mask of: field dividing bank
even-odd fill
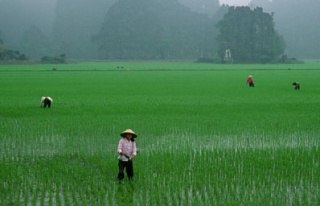
[[[16,67],[14,72],[0,72],[0,205],[259,205],[319,205],[320,201],[319,159],[320,109],[320,70],[303,70],[304,65],[291,65],[292,69],[274,70],[246,70],[247,66],[240,65],[233,71],[184,71],[184,63],[174,63],[182,70],[176,71],[146,71],[134,72],[135,68],[160,67],[149,62],[132,65],[133,70],[108,72],[96,72],[91,66],[85,69],[85,63],[81,63],[82,70],[89,71],[58,72],[61,68],[57,65],[57,71],[39,72],[24,72],[29,65],[21,65]],[[139,149],[138,156],[134,161],[135,175],[132,181],[126,179],[120,183],[116,178],[117,172],[117,155],[116,151],[120,132],[130,127],[138,134],[137,145]],[[42,95],[51,96],[54,100],[51,109],[39,108],[39,102]],[[255,88],[250,88],[246,83],[247,75],[252,75],[255,81]],[[301,90],[295,91],[292,85],[293,80],[301,82]],[[99,68],[111,68],[119,64],[99,63]],[[54,65],[41,65],[36,70],[49,70]],[[72,70],[66,64],[64,70]],[[195,65],[188,65],[188,69]]]
[[[185,70],[194,71],[219,71],[250,70],[295,70],[320,70],[320,62],[314,61],[308,61],[302,64],[223,64],[201,63],[187,62],[189,61],[181,62],[142,62],[136,61],[138,62],[84,62],[65,64],[30,64],[24,65],[4,64],[0,64],[0,72],[8,72],[19,71],[32,72],[63,71],[187,71]]]

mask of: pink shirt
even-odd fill
[[[129,160],[125,155],[121,155],[122,152],[123,152],[129,155],[130,157],[135,156],[136,156],[136,143],[131,141],[132,140],[128,140],[125,138],[121,138],[118,145],[118,152],[120,155],[118,158],[118,159],[123,161],[127,161]]]

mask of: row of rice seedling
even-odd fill
[[[209,71],[133,72],[140,69],[138,63],[133,65],[131,71],[101,72],[96,71],[88,72],[4,72],[0,77],[0,91],[4,98],[0,99],[0,168],[0,196],[0,205],[180,205],[317,205],[319,201],[319,138],[318,95],[317,71],[254,71],[257,82],[257,88],[247,88],[244,82],[248,71],[243,67],[236,71]],[[117,156],[116,149],[120,132],[129,127],[138,132],[137,144],[139,148],[138,156],[134,161],[135,175],[132,181],[126,179],[120,183],[116,178],[117,172]],[[43,93],[50,93],[54,100],[52,109],[39,108],[39,101]],[[301,91],[294,91],[289,82],[301,76],[307,82]],[[83,68],[94,68],[94,64],[86,65],[78,65]],[[151,67],[143,64],[143,68]],[[40,67],[36,69],[48,69]]]
[[[71,192],[64,192],[63,199],[69,199],[70,202],[80,202],[80,204],[95,204],[99,201],[116,202],[116,204],[122,204],[117,201],[135,201],[138,195],[144,198],[140,198],[141,204],[156,201],[160,202],[165,201],[170,204],[178,203],[183,204],[196,203],[200,204],[206,201],[211,204],[216,203],[223,204],[227,203],[234,204],[241,203],[245,204],[266,203],[270,201],[275,204],[288,203],[315,204],[318,200],[318,196],[319,188],[317,183],[317,179],[319,168],[314,166],[307,165],[300,162],[291,160],[286,164],[294,164],[289,167],[281,162],[272,164],[268,161],[257,163],[252,156],[259,155],[259,152],[246,154],[245,152],[240,153],[249,157],[240,157],[229,151],[220,151],[216,153],[220,155],[219,159],[214,152],[207,151],[200,153],[203,155],[194,155],[194,160],[188,159],[188,157],[172,157],[167,159],[162,156],[152,156],[150,160],[139,160],[137,167],[143,167],[145,171],[138,169],[135,182],[131,183],[126,181],[121,184],[112,180],[101,177],[104,182],[100,182],[95,178],[104,174],[86,172],[78,178],[71,175],[67,175],[68,178],[59,178],[59,175],[50,174],[47,178],[37,178],[30,176],[26,179],[20,181],[25,182],[30,181],[31,184],[27,190],[36,186],[46,191],[36,198],[44,204],[48,201],[58,198],[57,189],[53,181],[59,182],[66,188],[70,188]],[[22,184],[10,184],[11,191],[4,190],[6,194],[12,194],[6,200],[15,202],[23,200],[26,201],[27,196],[22,196],[17,188],[23,188]],[[130,184],[134,184],[135,189],[140,192],[127,191]],[[158,161],[165,161],[169,159],[172,163],[162,163],[158,165],[153,162]],[[72,184],[69,178],[75,178],[76,182]],[[101,195],[107,195],[107,199],[101,199]],[[106,191],[96,189],[100,187],[106,188]],[[301,153],[294,151],[294,155],[301,155]],[[59,168],[53,168],[55,172],[59,172]],[[311,158],[316,158],[317,152]],[[210,161],[210,159],[218,159],[215,161]],[[302,156],[307,161],[311,160]],[[93,174],[96,177],[88,177]],[[41,182],[49,182],[43,185]],[[24,192],[24,195],[31,195],[29,194]],[[305,174],[310,169],[312,171]],[[30,171],[31,174],[36,171]],[[277,155],[278,152],[273,152]]]

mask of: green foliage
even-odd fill
[[[18,51],[11,50],[9,49],[5,49],[3,46],[2,48],[2,52],[0,48],[0,61],[6,61],[19,60],[17,61],[22,60],[27,60],[27,56],[26,58],[25,54],[22,54]]]
[[[22,54],[18,51],[11,50],[6,48],[4,45],[2,40],[0,38],[0,62],[3,61],[14,61],[27,60],[27,58],[25,54]]]
[[[0,92],[2,96],[0,103],[0,201],[1,205],[139,205],[316,205],[319,201],[319,117],[319,63],[310,63],[291,65],[265,65],[216,65],[208,64],[152,62],[113,62],[109,63],[85,63],[56,65],[59,72],[52,72],[49,65],[0,65]],[[134,161],[135,175],[132,181],[117,182],[117,155],[116,150],[120,132],[129,127],[138,134],[137,143],[140,152]],[[42,95],[50,95],[54,100],[51,109],[39,108],[39,102]],[[248,88],[245,83],[247,75],[252,74],[256,84],[256,88]],[[301,81],[301,90],[297,91],[291,86],[292,81]],[[124,69],[118,69],[117,65],[122,65]]]
[[[248,7],[230,7],[228,12],[224,17],[217,25],[220,31],[220,33],[217,39],[219,44],[218,52],[222,62],[226,62],[225,53],[227,49],[231,50],[232,59],[236,63],[270,63],[277,62],[278,58],[284,53],[284,41],[280,35],[274,30],[273,16],[267,13],[263,12],[262,8],[256,8],[252,10]]]
[[[2,39],[0,39],[0,53],[4,51],[5,49],[5,47],[3,43]],[[0,34],[1,34],[1,33],[0,32]]]
[[[66,63],[66,55],[64,54],[60,54],[62,55],[54,56],[56,57],[45,56],[41,58],[41,63],[54,64],[61,64]]]

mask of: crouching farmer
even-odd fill
[[[123,132],[119,135],[122,137],[119,142],[118,147],[118,151],[119,155],[118,160],[119,160],[118,165],[119,168],[118,179],[121,180],[124,178],[124,170],[126,170],[126,173],[130,181],[134,174],[133,169],[133,165],[132,161],[136,156],[137,150],[136,146],[135,139],[138,136],[130,129],[128,129]]]
[[[295,86],[295,90],[300,90],[300,83],[298,82],[294,82],[291,84]]]
[[[51,106],[51,102],[53,102],[52,98],[48,97],[44,97],[44,95],[41,99],[40,103],[40,107],[44,106],[42,107],[46,108],[48,105],[49,109]]]

